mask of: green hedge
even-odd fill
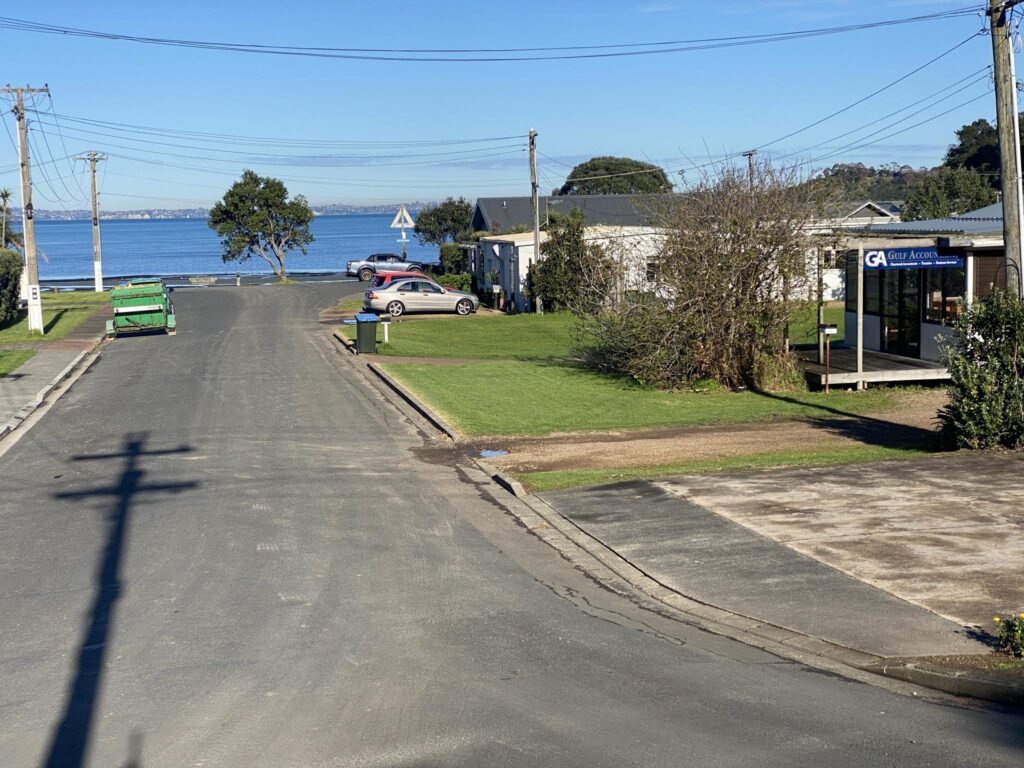
[[[1000,447],[1012,449],[1024,449],[1024,303],[1017,297],[1004,293],[996,293],[970,307],[956,322],[952,341],[944,350],[943,359],[950,373],[949,404],[940,413],[942,439],[945,447],[979,449]]]
[[[437,283],[454,290],[470,292],[472,288],[472,276],[468,273],[454,273],[440,275],[437,279]]]
[[[19,314],[20,300],[20,285],[23,263],[21,256],[17,252],[6,249],[0,249],[0,323],[8,323],[17,319]]]

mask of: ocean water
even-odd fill
[[[149,220],[103,220],[100,225],[104,277],[151,275],[236,274],[271,273],[269,266],[258,255],[243,262],[222,262],[219,239],[203,219],[153,219]],[[400,231],[388,228],[393,216],[389,214],[317,216],[310,226],[316,240],[309,246],[307,256],[293,249],[285,258],[288,273],[344,271],[346,261],[377,252],[401,252]],[[40,279],[44,281],[93,277],[92,232],[89,220],[60,221],[36,220],[36,233]],[[407,231],[408,242],[406,248],[409,258],[422,262],[437,262],[437,247],[421,246],[411,231]]]

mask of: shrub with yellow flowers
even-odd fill
[[[1024,657],[1024,612],[1017,615],[1011,614],[1005,617],[995,616],[994,621],[997,626],[997,637],[1001,648],[1007,651],[1013,656],[1019,658]]]

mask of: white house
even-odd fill
[[[481,237],[478,243],[463,246],[467,253],[467,266],[483,290],[498,289],[504,301],[503,307],[511,311],[526,311],[529,307],[527,283],[530,266],[536,262],[533,232],[504,235],[493,235]],[[618,262],[619,290],[647,290],[655,286],[653,266],[664,237],[657,228],[638,226],[595,225],[584,228],[584,242],[602,246],[609,257]],[[547,241],[547,232],[540,232],[541,247]]]

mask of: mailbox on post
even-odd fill
[[[821,323],[818,325],[819,335],[824,336],[825,342],[825,360],[824,389],[825,393],[829,394],[829,378],[830,356],[830,341],[832,336],[838,334],[838,327],[834,324]]]

